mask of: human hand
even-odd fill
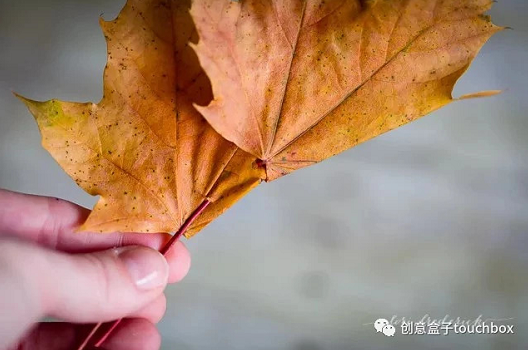
[[[163,291],[167,283],[179,282],[187,273],[190,266],[190,254],[180,241],[163,257],[158,251],[171,237],[167,234],[137,234],[127,233],[103,234],[74,232],[89,214],[89,210],[59,199],[18,194],[0,189],[0,349],[49,350],[71,350],[80,344],[93,326],[88,324],[108,321],[127,317],[104,344],[105,350],[142,350],[159,349],[160,337],[155,325],[165,313],[166,301]],[[61,319],[62,323],[34,323],[46,316]]]

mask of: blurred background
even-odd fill
[[[256,189],[187,244],[193,255],[193,266],[187,280],[168,289],[168,313],[160,325],[164,349],[195,350],[231,349],[294,350],[387,349],[524,349],[528,347],[528,27],[528,0],[502,0],[490,11],[495,23],[514,28],[494,36],[456,87],[455,96],[487,89],[504,89],[502,96],[457,102],[418,121],[370,141],[322,163]],[[34,194],[58,196],[91,208],[96,200],[83,192],[40,146],[40,135],[31,114],[10,92],[15,91],[38,100],[57,98],[74,101],[99,101],[102,96],[102,74],[106,59],[106,44],[97,23],[99,15],[112,20],[124,4],[124,0],[0,0],[0,187]],[[404,317],[415,321],[427,314],[434,318],[513,318],[516,335],[383,336],[375,333],[372,323],[378,318]]]

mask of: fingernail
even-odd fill
[[[152,249],[144,247],[125,247],[117,249],[118,258],[123,262],[130,276],[138,288],[144,290],[148,290],[157,288],[166,284],[168,280],[169,268],[168,264],[164,256],[158,252]]]

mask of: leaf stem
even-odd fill
[[[189,228],[192,224],[203,212],[208,206],[211,202],[206,198],[195,211],[191,215],[184,223],[168,242],[160,249],[160,254],[166,255],[172,247],[181,237]],[[101,346],[108,338],[117,327],[121,323],[122,319],[119,319],[108,324],[108,328],[94,345],[95,348],[100,348]],[[95,336],[98,331],[103,325],[103,323],[97,323],[93,328],[89,334],[78,348],[77,350],[84,350],[90,342]]]

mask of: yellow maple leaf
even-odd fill
[[[104,97],[100,103],[75,103],[58,101],[36,102],[21,97],[37,120],[43,139],[43,145],[71,177],[87,192],[101,197],[81,230],[101,232],[123,231],[146,232],[171,232],[177,230],[199,205],[206,200],[213,202],[191,227],[187,234],[191,236],[260,182],[261,170],[251,166],[255,158],[242,151],[216,133],[193,107],[192,103],[207,103],[211,98],[210,84],[188,42],[196,39],[196,32],[188,12],[189,1],[130,0],[115,21],[101,22],[108,46],[108,61],[104,76]]]

